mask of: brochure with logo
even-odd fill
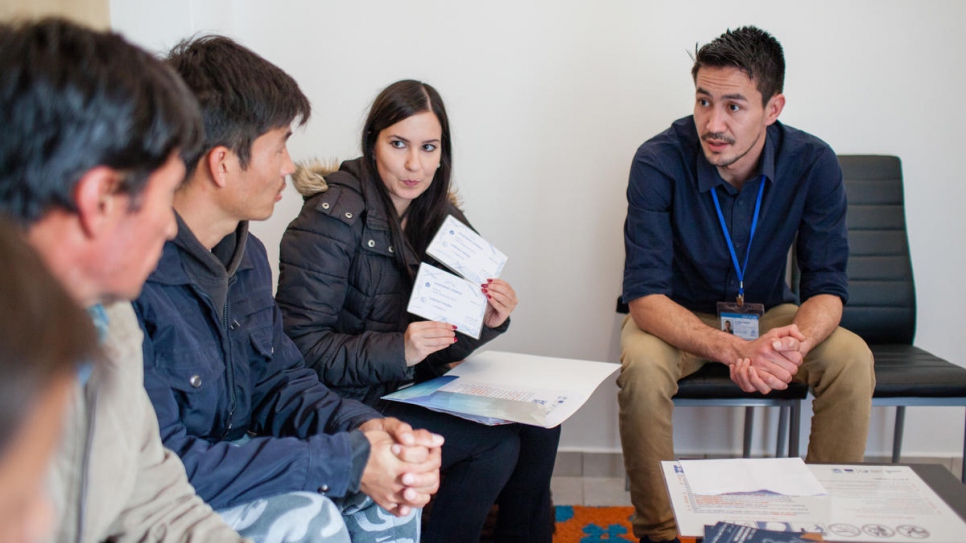
[[[686,537],[702,537],[706,535],[705,527],[722,522],[764,530],[793,533],[804,538],[804,534],[821,534],[826,541],[863,543],[876,542],[903,543],[961,543],[966,541],[966,523],[909,466],[889,465],[881,466],[861,464],[809,464],[805,466],[827,493],[823,495],[791,495],[768,491],[715,494],[697,494],[694,489],[707,474],[688,473],[680,461],[661,461],[662,469],[680,535]],[[737,534],[730,529],[721,534],[726,539],[710,540],[730,542],[733,535],[744,537],[741,541],[757,541],[755,532],[746,529]],[[769,459],[749,459],[751,463],[762,462]],[[719,462],[717,470],[726,469]],[[712,462],[707,459],[693,462]]]
[[[504,424],[514,422],[551,428],[561,424],[581,407],[599,385],[619,368],[618,364],[554,358],[506,352],[488,351],[471,356],[445,375],[387,395],[383,399],[413,404],[489,425]]]

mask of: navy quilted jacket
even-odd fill
[[[411,369],[407,367],[404,354],[404,334],[409,322],[419,319],[406,311],[411,289],[408,274],[397,265],[393,251],[405,250],[414,276],[420,260],[442,267],[427,255],[417,255],[406,241],[393,243],[388,213],[370,181],[361,181],[361,159],[344,162],[339,171],[326,175],[324,184],[309,190],[300,180],[301,172],[292,179],[306,198],[299,216],[289,225],[281,241],[279,282],[276,299],[283,314],[285,330],[304,355],[307,365],[317,371],[324,383],[344,396],[375,405],[379,397],[396,390],[401,383],[433,377],[448,371],[448,363],[465,359],[478,347],[496,337],[509,327],[509,317],[499,328],[491,329],[484,326],[479,340],[460,334],[458,343],[431,355]],[[447,212],[469,225],[465,215],[451,203]]]
[[[351,479],[352,454],[349,431],[379,414],[361,403],[341,398],[320,383],[315,372],[307,368],[297,348],[283,332],[281,316],[272,296],[272,281],[264,246],[250,235],[235,274],[229,280],[227,303],[217,308],[203,288],[192,280],[184,268],[185,250],[169,240],[165,246],[158,268],[149,278],[135,308],[145,334],[144,346],[145,386],[157,412],[163,443],[183,459],[189,478],[201,497],[217,509],[280,493],[298,491],[323,491],[330,496],[342,496],[359,482]],[[253,437],[243,444],[230,443],[246,436]]]

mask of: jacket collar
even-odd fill
[[[391,232],[389,213],[378,192],[378,187],[374,186],[375,181],[366,175],[362,157],[355,159],[343,162],[338,171],[331,174],[325,178],[326,182],[331,185],[344,185],[361,194],[365,205],[365,227],[371,230]],[[394,240],[393,244],[397,246],[401,244],[406,252],[406,261],[412,264],[418,264],[420,259],[408,242],[404,240]]]
[[[214,254],[206,250],[197,239],[183,220],[176,212],[176,218],[178,225],[178,233],[175,239],[167,241],[164,246],[161,258],[155,271],[149,276],[148,281],[168,285],[182,285],[194,283],[185,269],[187,258],[206,261],[213,260],[224,267]],[[237,229],[216,246],[216,250],[233,239],[235,247],[228,265],[229,277],[241,271],[254,268],[254,262],[246,249],[248,234],[248,221],[242,221]],[[205,265],[212,265],[209,261]]]
[[[777,121],[766,128],[766,139],[759,162],[759,173],[772,183],[775,183],[775,165],[778,147],[781,136],[781,123]],[[720,185],[730,186],[719,174],[716,167],[709,163],[700,145],[700,139],[697,139],[697,179],[699,192],[704,193]]]

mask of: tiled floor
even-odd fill
[[[554,505],[614,506],[630,506],[630,495],[625,489],[623,463],[621,454],[603,453],[560,452],[557,457],[554,474],[551,483]],[[957,477],[961,475],[961,461],[957,458],[942,458],[927,457],[923,458],[903,458],[903,463],[935,463],[943,465]],[[888,463],[889,458],[865,458],[868,463]]]
[[[559,505],[576,505],[619,506],[630,505],[630,495],[625,489],[624,471],[622,457],[618,454],[567,452],[560,452],[557,457],[554,474],[551,482],[554,504]]]

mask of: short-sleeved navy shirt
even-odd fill
[[[820,139],[777,122],[768,127],[757,178],[748,180],[740,191],[724,181],[704,156],[692,116],[675,121],[670,128],[641,145],[633,160],[627,192],[628,212],[625,227],[625,263],[623,297],[625,303],[650,294],[664,294],[683,307],[696,312],[716,313],[716,302],[736,300],[739,283],[710,192],[715,189],[740,263],[744,260],[760,182],[765,184],[758,226],[752,244],[744,280],[746,302],[764,304],[767,309],[786,302],[798,303],[785,281],[787,254],[794,242],[801,274],[802,300],[818,294],[833,294],[847,301],[847,265],[846,197],[841,170],[833,150]]]

